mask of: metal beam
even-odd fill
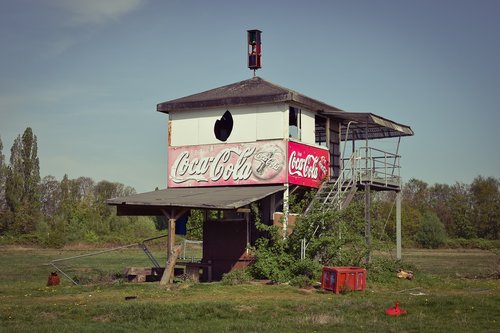
[[[402,254],[401,225],[401,204],[402,192],[398,191],[396,195],[396,256],[397,260],[401,260],[402,258]]]

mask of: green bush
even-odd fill
[[[458,248],[471,249],[478,249],[487,250],[500,249],[500,240],[490,240],[478,238],[470,239],[458,238],[453,239],[447,239],[445,243],[446,247],[454,249]]]
[[[293,262],[290,268],[290,273],[292,278],[297,277],[303,276],[307,278],[311,281],[316,281],[320,280],[321,276],[321,272],[322,266],[317,262],[311,259],[307,258],[306,259]]]
[[[415,239],[419,245],[425,248],[437,248],[444,244],[447,237],[444,225],[441,222],[435,212],[427,211],[423,214]]]
[[[248,273],[246,269],[239,269],[223,274],[223,275],[221,283],[224,285],[236,285],[245,284],[250,282],[252,278],[250,274]]]
[[[290,285],[299,288],[304,288],[312,286],[312,284],[315,282],[308,277],[304,275],[297,275],[299,276],[294,276],[290,281]]]

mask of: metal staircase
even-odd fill
[[[371,189],[382,190],[399,190],[401,186],[401,179],[399,173],[399,155],[368,147],[364,147],[353,152],[350,157],[342,160],[342,165],[340,174],[338,178],[325,181],[318,190],[315,196],[306,209],[304,213],[305,216],[314,212],[325,213],[334,210],[340,211],[348,207],[354,196],[358,188],[363,188],[368,185]],[[305,252],[309,243],[316,235],[321,226],[323,221],[320,220],[315,223],[315,228],[308,241],[305,237],[302,241],[301,252],[301,258],[305,258]]]
[[[332,209],[341,210],[347,207],[351,201],[357,189],[357,185],[360,179],[360,174],[357,165],[358,158],[356,153],[353,153],[349,159],[350,168],[343,168],[339,176],[336,180],[328,180],[324,182],[317,192],[315,196],[305,211],[307,215],[313,208],[321,210],[323,213],[332,210]]]

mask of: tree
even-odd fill
[[[447,184],[435,184],[429,189],[430,203],[430,207],[437,215],[440,220],[444,225],[448,234],[452,235],[454,231],[454,222],[452,216],[452,212],[453,208],[450,206],[451,196],[451,187]]]
[[[58,213],[61,202],[61,190],[60,183],[53,175],[48,175],[43,178],[41,182],[40,188],[41,204],[41,209],[43,216],[50,219],[54,217]]]
[[[470,187],[472,207],[472,219],[477,231],[479,237],[482,237],[492,239],[498,239],[500,230],[500,180],[491,177],[485,178],[478,176],[473,181]]]
[[[7,170],[5,189],[5,196],[7,205],[13,217],[9,226],[16,234],[33,232],[40,217],[40,197],[39,186],[40,182],[39,165],[39,160],[37,154],[37,139],[32,130],[29,126],[24,132],[22,137],[18,136],[15,140],[11,149],[10,164]]]
[[[6,172],[5,157],[3,154],[3,144],[0,136],[0,213],[4,209],[6,205],[5,198],[5,184]]]
[[[457,182],[450,187],[450,196],[447,204],[450,210],[450,213],[453,224],[452,232],[454,237],[464,238],[468,239],[478,237],[474,226],[471,220],[472,216],[471,211],[471,205],[469,185]]]
[[[418,209],[428,207],[429,201],[429,193],[428,184],[418,179],[412,178],[404,185],[402,190],[403,200]]]
[[[8,224],[8,219],[6,211],[7,207],[5,195],[5,190],[6,180],[7,168],[5,162],[5,157],[3,153],[3,144],[0,136],[0,235],[6,231]]]

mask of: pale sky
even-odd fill
[[[0,0],[0,135],[8,161],[13,140],[29,126],[37,136],[42,177],[52,175],[60,180],[66,172],[71,179],[84,176],[123,183],[143,192],[167,187],[167,115],[156,112],[156,104],[250,78],[253,73],[246,68],[246,29],[262,29],[263,68],[257,72],[260,77],[347,111],[370,112],[410,126],[417,135],[402,139],[400,150],[403,179],[417,178],[430,183],[469,183],[478,175],[500,178],[500,62],[500,0],[418,0],[293,1],[87,0]]]

